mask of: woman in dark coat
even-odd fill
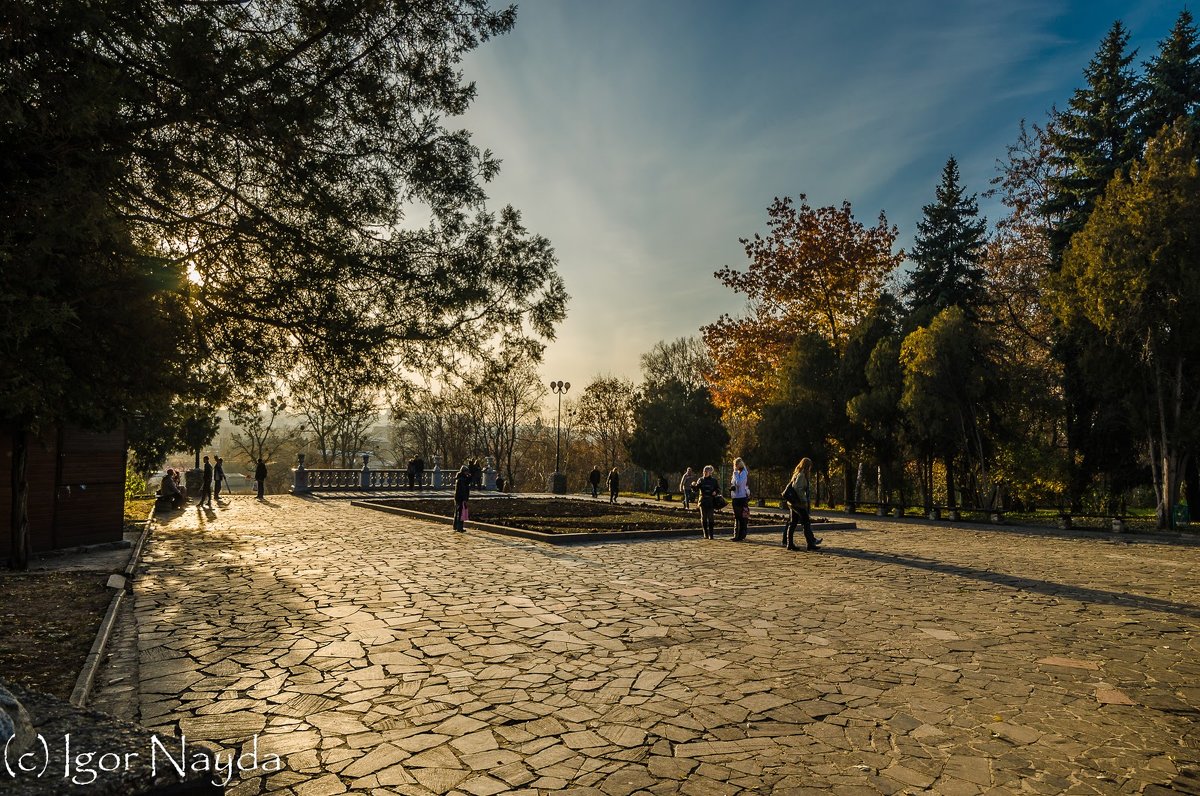
[[[714,467],[710,465],[703,468],[702,477],[693,482],[690,486],[696,491],[700,511],[704,538],[709,539],[714,539],[715,517],[715,498],[720,492],[720,485],[714,475]]]
[[[461,532],[465,531],[464,513],[466,512],[472,481],[472,474],[467,466],[463,465],[455,476],[454,493],[455,508],[454,519],[454,530]]]
[[[609,502],[613,504],[617,503],[617,498],[619,491],[620,474],[615,466],[608,475],[607,480],[610,493]]]

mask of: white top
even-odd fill
[[[748,467],[741,470],[734,470],[731,479],[731,498],[746,498],[750,497],[750,492],[748,486]]]

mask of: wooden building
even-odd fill
[[[94,433],[68,427],[29,437],[27,452],[28,513],[30,529],[30,551],[35,552],[122,540],[123,533],[126,438],[124,429],[108,433]],[[12,542],[12,433],[8,427],[0,425],[0,555],[6,558]]]

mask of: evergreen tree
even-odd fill
[[[678,379],[670,378],[664,382],[648,384],[633,410],[633,430],[627,445],[632,462],[662,475],[692,466],[697,469],[720,460],[730,437],[722,423],[720,410],[713,403],[708,389],[704,387],[692,389]]]
[[[1096,201],[1117,171],[1128,166],[1139,153],[1139,138],[1137,134],[1138,82],[1131,68],[1136,52],[1126,52],[1129,34],[1120,21],[1115,21],[1084,73],[1087,85],[1075,91],[1065,111],[1052,113],[1053,123],[1046,129],[1052,146],[1051,163],[1056,169],[1050,180],[1050,194],[1043,206],[1043,212],[1057,221],[1051,233],[1051,249],[1057,263],[1073,234],[1083,227]]]
[[[941,183],[937,186],[935,203],[923,206],[924,217],[918,224],[914,248],[911,257],[917,265],[904,288],[910,311],[919,317],[918,323],[925,322],[945,308],[958,305],[968,312],[982,301],[984,271],[981,265],[987,220],[980,217],[975,195],[967,196],[961,183],[957,161],[952,155],[944,166]]]
[[[1144,83],[1145,92],[1140,122],[1143,138],[1148,139],[1154,137],[1165,127],[1171,125],[1180,117],[1189,117],[1194,125],[1200,122],[1200,45],[1191,13],[1185,8],[1180,14],[1170,36],[1160,43],[1158,55],[1146,64]]]
[[[1130,66],[1137,53],[1126,51],[1129,35],[1120,21],[1114,23],[1084,72],[1086,86],[1075,91],[1065,111],[1054,112],[1046,131],[1050,171],[1041,210],[1050,223],[1047,233],[1052,272],[1061,268],[1063,254],[1075,234],[1084,227],[1095,204],[1114,175],[1131,164],[1141,151],[1138,126],[1139,83]],[[1055,329],[1053,355],[1062,365],[1068,496],[1073,510],[1080,510],[1083,494],[1107,464],[1101,450],[1110,451],[1114,440],[1129,441],[1121,428],[1105,423],[1104,412],[1111,391],[1123,392],[1127,387],[1093,365],[1113,360],[1103,336],[1087,318],[1074,318]],[[1132,455],[1125,443],[1120,446]]]

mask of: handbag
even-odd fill
[[[800,497],[793,483],[789,482],[781,494],[782,499],[789,504],[795,504],[799,502]]]
[[[727,504],[726,500],[723,496],[718,494],[713,496],[713,508],[717,510],[725,508]]]

